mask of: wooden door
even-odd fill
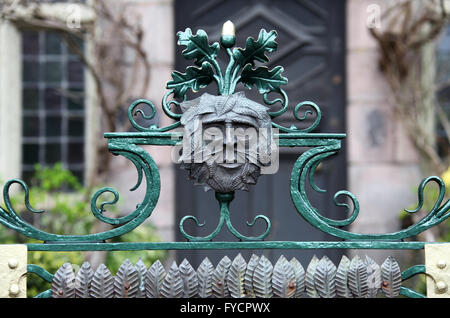
[[[232,20],[236,27],[237,46],[244,47],[246,38],[250,36],[257,37],[260,29],[276,30],[278,34],[278,50],[270,55],[269,69],[279,64],[285,68],[284,74],[290,81],[285,88],[290,100],[290,110],[274,121],[288,127],[293,124],[299,126],[303,124],[294,121],[292,110],[300,102],[307,100],[313,101],[321,108],[323,117],[320,125],[314,132],[345,132],[345,1],[331,0],[285,0],[281,1],[267,0],[244,1],[240,0],[177,0],[175,4],[175,22],[176,32],[189,27],[195,32],[201,28],[207,32],[211,41],[219,41],[222,24],[227,20]],[[301,153],[301,149],[281,149],[280,166],[277,175],[262,175],[249,192],[238,191],[231,205],[231,222],[242,233],[249,236],[260,235],[265,229],[263,222],[252,227],[246,225],[246,221],[252,221],[255,215],[262,214],[270,218],[272,225],[272,230],[266,240],[293,240],[298,241],[321,240],[334,240],[334,238],[317,230],[303,220],[293,206],[290,196],[289,180],[293,164]],[[176,168],[176,225],[184,215],[196,215],[200,222],[207,222],[201,229],[192,222],[186,222],[185,229],[189,234],[205,236],[213,231],[219,219],[218,204],[212,191],[207,192],[187,179],[187,171]],[[346,162],[345,153],[342,149],[340,154],[326,161],[316,175],[317,184],[322,188],[327,190],[327,194],[321,194],[311,191],[310,198],[315,207],[325,216],[338,219],[344,219],[344,211],[333,204],[332,195],[338,191],[346,188]],[[290,259],[294,255],[306,266],[314,253],[318,256],[325,254],[337,263],[342,251],[288,250],[267,250],[261,251],[177,251],[177,261],[187,257],[193,266],[197,266],[206,255],[215,265],[225,254],[231,258],[241,252],[248,262],[251,253],[264,254],[275,262],[282,253]],[[176,47],[176,69],[183,72],[190,62],[184,60],[181,54],[184,47]],[[224,227],[222,231],[214,240],[234,241],[238,240]],[[238,86],[237,91],[244,90],[249,98],[262,99],[257,93]],[[182,241],[186,239],[177,230],[177,240]],[[206,91],[214,94],[216,88],[212,87]]]

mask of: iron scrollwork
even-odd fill
[[[137,249],[252,248],[423,248],[423,242],[401,242],[401,240],[414,236],[446,220],[449,216],[450,201],[444,202],[445,184],[440,177],[428,177],[420,184],[418,192],[418,208],[406,212],[416,213],[423,207],[425,186],[435,182],[439,188],[439,195],[431,211],[417,223],[401,231],[383,234],[370,234],[352,233],[342,228],[355,222],[360,210],[358,201],[352,193],[345,190],[339,191],[333,196],[334,204],[345,209],[347,216],[342,220],[335,220],[322,216],[312,205],[307,196],[307,183],[315,191],[321,193],[326,191],[315,184],[314,177],[318,165],[324,160],[339,152],[344,134],[328,134],[312,133],[321,121],[322,116],[319,106],[309,101],[300,103],[293,107],[294,116],[300,124],[314,115],[314,121],[307,127],[285,127],[273,121],[289,110],[289,97],[282,87],[289,81],[282,75],[283,69],[280,65],[270,69],[265,66],[256,66],[255,62],[266,63],[270,60],[266,54],[277,50],[276,31],[261,30],[257,38],[248,38],[244,48],[234,48],[235,40],[234,27],[227,21],[220,42],[209,44],[206,32],[199,30],[194,34],[189,28],[178,33],[178,44],[186,47],[182,53],[184,57],[193,61],[196,66],[189,66],[184,73],[173,71],[171,80],[167,84],[167,91],[162,100],[161,110],[175,122],[166,127],[159,127],[153,123],[146,127],[136,121],[137,116],[150,121],[156,116],[156,106],[144,98],[133,102],[128,109],[129,120],[137,132],[105,133],[109,149],[113,154],[123,156],[132,162],[137,170],[137,183],[129,190],[134,191],[145,181],[146,189],[144,198],[134,211],[124,217],[112,218],[105,216],[105,208],[118,202],[119,195],[117,191],[108,187],[98,190],[91,200],[91,209],[94,216],[101,221],[116,227],[104,232],[86,235],[63,235],[48,233],[35,228],[22,219],[12,205],[9,193],[12,184],[18,184],[25,192],[25,207],[32,213],[44,213],[29,204],[29,189],[23,181],[14,178],[5,184],[3,194],[6,208],[0,208],[0,223],[7,227],[28,237],[58,244],[29,244],[30,248],[37,250],[86,250],[90,248],[101,250],[126,248],[131,250]],[[205,226],[195,216],[187,215],[180,220],[179,229],[188,242],[167,242],[161,243],[136,242],[125,245],[109,243],[98,243],[131,231],[150,217],[159,197],[160,181],[157,165],[141,145],[174,146],[181,144],[185,136],[178,129],[186,126],[183,120],[191,100],[187,98],[188,90],[195,93],[213,83],[217,84],[217,95],[209,99],[214,102],[224,100],[215,116],[219,117],[236,106],[226,102],[242,92],[236,92],[237,85],[241,84],[248,89],[257,89],[265,105],[251,106],[246,112],[257,112],[248,119],[265,118],[271,130],[272,137],[277,137],[279,147],[305,147],[309,148],[297,160],[293,167],[290,182],[290,192],[293,203],[299,214],[315,228],[345,240],[338,242],[273,242],[263,241],[271,230],[271,223],[268,217],[259,215],[246,225],[252,226],[261,220],[266,226],[264,232],[257,236],[250,237],[238,232],[230,220],[230,204],[234,197],[234,191],[244,190],[245,186],[221,188],[209,185],[216,191],[216,198],[219,204],[219,219],[217,227],[208,235],[199,237],[188,234],[183,227],[186,221],[194,222],[198,227]],[[225,225],[240,242],[211,242]],[[221,47],[226,50],[229,60],[223,71],[216,58]],[[111,193],[114,199],[100,202],[105,193]],[[273,110],[274,105],[280,105],[279,109]],[[83,243],[96,243],[88,247]],[[279,96],[273,99],[272,94]],[[245,101],[241,98],[238,103]]]

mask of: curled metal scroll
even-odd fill
[[[159,128],[158,126],[153,124],[148,127],[144,127],[137,123],[134,117],[139,115],[146,120],[151,120],[155,117],[156,113],[156,109],[153,103],[145,99],[138,99],[131,104],[128,109],[128,117],[130,122],[133,127],[139,131],[144,132],[163,132],[171,130],[180,126],[180,122],[178,121],[166,127]],[[174,114],[170,111],[170,105],[171,103],[180,105],[177,101],[173,101],[167,102],[167,98],[172,92],[169,91],[163,98],[163,109],[168,115],[173,114],[173,116],[168,116],[175,119],[179,119],[178,114]],[[150,108],[150,114],[146,114],[143,109],[139,108],[142,105],[146,105],[146,108]]]
[[[220,206],[220,218],[217,226],[213,232],[206,236],[202,237],[189,235],[184,229],[184,222],[188,220],[193,220],[198,227],[203,227],[206,223],[200,223],[196,217],[191,215],[186,216],[182,218],[179,224],[179,229],[183,236],[187,239],[191,241],[209,241],[216,237],[223,227],[224,224],[226,224],[231,233],[237,238],[243,241],[255,241],[262,240],[269,234],[271,226],[271,222],[266,216],[262,215],[256,215],[252,222],[246,222],[248,226],[252,227],[258,219],[262,219],[266,224],[266,230],[260,235],[255,237],[251,237],[245,236],[240,233],[236,229],[231,223],[229,209],[229,205],[234,196],[232,193],[223,194],[221,193],[216,193],[216,197],[219,202]]]
[[[34,227],[21,218],[12,206],[9,192],[11,185],[18,184],[22,187],[25,193],[25,205],[28,211],[35,213],[44,213],[44,211],[32,208],[29,202],[29,189],[23,180],[13,179],[7,182],[3,190],[4,201],[6,206],[6,210],[0,207],[0,223],[11,229],[28,237],[43,241],[78,242],[101,241],[122,235],[131,231],[147,219],[151,214],[158,200],[160,191],[160,179],[158,169],[155,163],[149,154],[142,148],[132,144],[126,145],[112,143],[108,146],[113,153],[122,155],[132,161],[138,171],[138,183],[131,189],[135,189],[141,184],[143,174],[146,180],[146,194],[143,200],[133,212],[128,215],[114,219],[103,215],[106,205],[113,205],[118,201],[119,195],[113,188],[103,188],[97,191],[93,196],[91,200],[91,207],[93,215],[101,221],[109,224],[118,225],[116,228],[104,232],[85,235],[62,235],[45,232]],[[99,199],[105,193],[112,193],[114,197],[113,200],[98,203]]]
[[[322,116],[320,108],[314,103],[310,101],[305,101],[305,102],[298,103],[294,109],[294,116],[296,120],[301,122],[306,120],[309,115],[314,115],[315,113],[315,118],[313,123],[309,126],[305,128],[299,128],[294,125],[288,128],[278,124],[272,123],[273,127],[277,128],[281,131],[287,133],[308,133],[314,130],[319,124],[321,120]],[[299,114],[300,110],[307,107],[312,108],[305,111],[301,117]],[[279,99],[271,101],[272,104],[279,100]],[[263,100],[267,103],[266,99]]]
[[[311,186],[315,191],[324,192],[313,183],[313,173],[310,169],[315,169],[319,162],[330,156],[335,154],[340,148],[340,142],[336,140],[328,145],[314,148],[302,154],[297,160],[293,168],[291,175],[291,197],[296,208],[300,215],[313,226],[324,232],[340,238],[352,240],[400,240],[414,236],[446,220],[450,215],[450,199],[443,204],[443,200],[445,196],[445,185],[441,178],[435,176],[429,177],[423,180],[419,187],[418,194],[418,207],[413,210],[404,210],[409,213],[416,213],[422,208],[424,203],[423,196],[425,187],[431,182],[435,182],[439,187],[439,195],[431,211],[415,224],[406,229],[392,233],[378,234],[369,234],[353,233],[340,228],[352,224],[358,215],[359,211],[359,204],[356,198],[351,192],[345,191],[340,191],[335,194],[334,199],[335,205],[345,207],[350,216],[344,220],[335,220],[324,217],[312,206],[306,195],[306,180],[309,178]],[[350,212],[350,206],[346,203],[340,203],[336,200],[341,196],[345,196],[349,198],[353,206],[353,211]],[[374,244],[381,244],[383,243],[375,241]]]

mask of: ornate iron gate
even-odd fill
[[[260,29],[277,30],[278,35],[277,40],[280,49],[272,54],[267,66],[283,65],[289,81],[283,88],[291,100],[313,100],[328,117],[316,127],[315,132],[333,132],[345,130],[346,105],[345,68],[346,63],[345,48],[346,1],[324,1],[320,2],[288,0],[278,1],[271,0],[245,1],[238,0],[216,1],[175,1],[175,22],[176,30],[181,30],[188,26],[194,29],[204,29],[211,41],[220,41],[221,18],[225,16],[234,22],[238,34],[258,34]],[[306,223],[297,221],[295,209],[290,202],[288,182],[292,167],[301,153],[301,147],[283,147],[280,151],[280,166],[277,175],[263,176],[258,181],[258,186],[248,192],[237,192],[233,201],[233,210],[246,211],[241,216],[251,220],[258,213],[277,218],[266,240],[339,240],[315,229]],[[197,217],[208,222],[200,229],[190,224],[186,224],[186,229],[198,235],[210,229],[208,225],[215,222],[214,217],[210,212],[216,205],[215,199],[198,187],[193,187],[186,177],[186,172],[176,168],[176,197],[180,199],[175,202],[176,216],[180,218],[194,210]],[[316,174],[317,184],[327,189],[332,193],[347,187],[346,144],[332,161],[323,162]],[[308,196],[325,217],[340,218],[339,212],[334,209],[331,197],[326,198],[313,191],[309,191]],[[216,263],[222,257],[219,252],[181,251],[176,253],[178,262],[187,256],[197,267],[206,255]],[[295,105],[291,104],[287,112],[277,119],[278,123],[288,127],[297,123],[293,112]],[[190,63],[180,54],[176,54],[176,69],[185,69]],[[314,255],[323,256],[321,251],[306,251],[299,257],[299,261],[306,262]],[[340,250],[329,250],[326,255],[336,263],[340,260]],[[281,251],[271,250],[266,255],[272,262],[280,257]],[[260,96],[256,90],[248,90],[245,95],[254,100],[261,100]],[[219,52],[217,59],[221,65],[226,65],[227,54]],[[232,240],[233,236],[227,233],[220,233],[217,239],[224,240]],[[236,46],[245,47],[245,37],[237,37]],[[257,233],[263,229],[257,223],[248,233]],[[282,254],[287,257],[294,257],[294,251],[286,251]],[[246,259],[252,255],[247,251],[239,250]],[[235,224],[238,230],[247,230],[244,224]],[[214,87],[210,86],[204,89],[209,93],[214,94]],[[182,234],[178,233],[176,240],[183,239]],[[182,48],[178,47],[177,53],[181,53]],[[306,122],[313,118],[307,117]]]
[[[109,150],[130,160],[137,169],[138,179],[131,192],[145,182],[146,188],[145,197],[132,213],[118,218],[107,217],[104,213],[107,206],[117,203],[119,196],[116,190],[106,187],[97,191],[91,199],[92,214],[98,219],[115,227],[103,232],[86,235],[48,233],[29,224],[14,209],[10,196],[10,187],[17,183],[25,190],[25,206],[31,213],[43,213],[30,205],[28,187],[22,180],[14,179],[7,182],[3,192],[5,207],[0,209],[0,222],[5,226],[26,236],[44,242],[26,244],[27,251],[208,250],[256,250],[260,249],[295,250],[322,249],[366,249],[417,250],[427,248],[428,252],[445,248],[441,244],[416,241],[404,241],[444,221],[449,217],[450,201],[444,202],[445,184],[439,177],[428,177],[420,184],[418,192],[418,208],[406,212],[416,213],[423,207],[425,187],[432,181],[439,186],[439,194],[431,211],[418,222],[406,229],[384,234],[365,234],[349,232],[346,228],[357,218],[359,211],[358,199],[347,190],[338,191],[333,197],[334,206],[344,208],[348,217],[338,220],[325,217],[311,204],[307,192],[308,187],[319,194],[325,191],[316,185],[314,175],[320,163],[338,152],[346,135],[338,133],[312,133],[322,119],[322,112],[315,103],[308,101],[296,104],[293,115],[299,124],[314,115],[306,127],[284,126],[273,121],[289,109],[289,99],[282,86],[288,83],[281,66],[276,66],[272,69],[254,64],[268,62],[267,54],[277,50],[276,32],[262,29],[257,38],[248,38],[244,48],[233,48],[236,40],[233,23],[226,22],[219,42],[210,44],[205,31],[199,30],[194,34],[191,29],[178,32],[178,44],[186,47],[182,54],[197,65],[187,67],[185,74],[174,70],[161,105],[164,113],[176,121],[168,127],[144,126],[136,122],[135,117],[140,116],[151,121],[157,110],[151,102],[141,99],[131,104],[128,110],[129,121],[138,132],[106,133]],[[65,264],[53,275],[36,264],[28,264],[25,272],[36,274],[53,284],[51,289],[37,297],[76,297],[187,297],[191,296],[254,297],[359,297],[376,296],[381,289],[388,298],[400,295],[415,297],[425,297],[401,285],[402,281],[421,273],[429,275],[436,283],[434,290],[436,294],[447,295],[449,251],[436,259],[426,258],[431,271],[425,271],[425,265],[418,265],[401,272],[395,260],[389,256],[381,266],[368,258],[364,260],[357,257],[351,260],[343,258],[338,267],[325,256],[321,259],[313,258],[305,270],[295,258],[289,261],[281,256],[273,266],[264,256],[252,256],[247,262],[240,254],[231,261],[225,256],[215,268],[206,258],[195,272],[187,260],[178,266],[174,262],[167,272],[158,261],[148,269],[141,263],[134,265],[125,260],[114,278],[104,265],[94,271],[85,263],[75,275],[70,264]],[[203,236],[194,235],[184,228],[185,222],[191,222],[200,227],[204,225],[193,215],[184,216],[179,223],[180,234],[188,241],[113,243],[107,240],[130,232],[150,217],[159,197],[160,183],[158,167],[141,145],[188,147],[183,149],[182,158],[186,159],[191,150],[206,150],[207,145],[190,138],[198,129],[195,119],[200,119],[205,123],[215,125],[216,132],[226,131],[219,145],[231,142],[233,148],[236,140],[228,138],[229,126],[254,125],[266,133],[263,145],[268,145],[267,155],[258,147],[253,163],[250,153],[245,153],[245,162],[221,163],[201,161],[180,161],[197,182],[214,190],[218,206],[217,227],[210,233]],[[278,147],[302,147],[307,149],[297,159],[292,169],[290,181],[290,195],[296,210],[301,217],[318,230],[338,238],[343,241],[266,241],[273,223],[266,215],[256,215],[247,225],[263,224],[261,232],[251,235],[243,233],[232,223],[230,207],[235,192],[255,183],[262,171],[270,165],[264,165],[262,159],[275,154]],[[24,261],[14,254],[14,245],[6,260],[2,259],[5,269],[17,276],[24,270]],[[235,93],[236,83],[242,83],[248,88],[256,88],[268,108],[246,98],[242,92]],[[217,96],[206,94],[193,100],[187,100],[187,90],[197,91],[214,82],[217,84]],[[21,295],[21,282],[12,280],[6,284],[10,296]],[[220,66],[216,56],[222,47],[229,59],[224,72]],[[220,232],[228,230],[239,241],[220,241],[214,240]],[[104,193],[112,193],[114,200],[101,201]],[[175,113],[174,106],[181,107],[182,113]],[[276,157],[270,157],[269,164],[276,162]],[[269,98],[269,94],[280,95],[275,99]]]

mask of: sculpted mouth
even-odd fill
[[[225,168],[236,168],[241,166],[243,164],[239,163],[221,163],[217,165]]]

